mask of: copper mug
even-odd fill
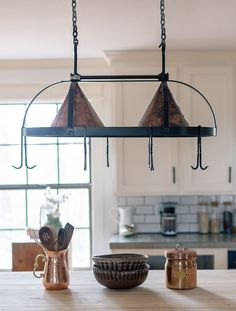
[[[197,255],[195,250],[191,250],[187,248],[183,247],[183,244],[177,244],[176,247],[165,252],[166,262],[165,266],[166,276],[166,286],[171,289],[191,289],[197,287],[197,266],[196,261]]]
[[[39,254],[35,257],[35,261],[34,265],[33,274],[36,278],[43,278],[43,284],[46,289],[53,290],[57,290],[64,289],[68,288],[69,284],[69,273],[67,263],[67,249],[59,251],[51,251],[45,250],[45,254]],[[38,263],[40,259],[44,262],[44,269],[43,273],[37,273]]]

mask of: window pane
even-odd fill
[[[27,127],[46,127],[50,126],[53,120],[56,115],[56,104],[46,104],[34,103],[30,108],[28,114],[27,113],[26,123]]]
[[[0,216],[1,214],[0,221],[0,227],[1,229],[8,228],[24,228],[26,227],[26,223],[25,200],[25,190],[1,190],[0,193]]]
[[[72,239],[71,248],[73,252],[72,257],[72,263],[73,267],[90,267],[90,189],[89,144],[87,144],[87,171],[84,171],[84,151],[83,138],[73,137],[61,138],[39,137],[27,137],[28,151],[28,166],[37,165],[33,170],[24,168],[17,170],[11,167],[12,165],[19,166],[20,162],[20,135],[23,118],[27,105],[23,104],[12,104],[0,105],[0,145],[5,144],[8,146],[1,146],[0,159],[1,166],[0,185],[14,185],[13,190],[0,190],[0,244],[3,255],[0,260],[0,269],[11,269],[12,262],[11,245],[12,242],[20,242],[31,241],[24,230],[18,230],[24,228],[29,227],[37,229],[46,222],[46,215],[40,219],[40,208],[45,202],[45,198],[44,193],[48,184],[57,184],[59,189],[61,183],[68,184],[68,188],[58,190],[59,194],[70,194],[68,200],[60,205],[60,219],[63,225],[69,222],[76,228]],[[37,127],[50,126],[56,114],[58,104],[50,104],[34,103],[31,107],[26,119],[28,127]],[[40,185],[45,185],[45,189],[21,190],[15,190],[16,185],[27,188],[28,184]],[[69,189],[69,184],[78,184],[78,188]],[[79,188],[80,183],[87,184],[88,188]],[[57,190],[52,189],[53,193],[57,193]]]
[[[71,245],[72,255],[72,267],[75,268],[83,268],[90,267],[90,234],[89,229],[78,229],[74,231],[74,232]]]
[[[57,142],[57,138],[55,137],[27,137],[27,145],[34,144],[56,144]]]
[[[88,183],[89,181],[89,146],[87,143],[87,169],[85,172],[84,167],[84,148],[83,144],[67,145],[60,145],[59,149],[60,167],[60,182],[63,183]]]
[[[57,160],[58,162],[57,155],[57,147],[53,145],[54,146],[47,146],[41,145],[37,146],[31,144],[28,148],[28,158],[29,164],[30,166],[34,165],[38,165],[33,169],[28,171],[28,180],[29,184],[43,184],[56,183],[58,182],[57,175]]]
[[[29,190],[27,191],[28,207],[28,226],[32,228],[37,229],[40,227],[40,221],[42,221],[41,225],[43,226],[46,221],[46,218],[44,221],[43,217],[40,217],[40,208],[45,202],[45,195],[44,197],[45,190]]]
[[[0,183],[1,185],[5,184],[25,184],[26,182],[26,171],[24,167],[21,169],[16,169],[12,167],[12,165],[19,166],[20,162],[20,146],[1,146],[0,157],[1,168],[0,179]]]
[[[20,142],[20,137],[23,118],[25,111],[25,105],[11,105],[3,104],[5,105],[0,105],[0,122],[1,126],[0,137],[0,144],[19,144]]]
[[[50,127],[53,120],[56,115],[57,111],[57,105],[55,104],[44,104],[34,103],[29,110],[29,112],[26,119],[26,126],[29,127]],[[27,140],[28,143],[56,143],[56,138],[35,137],[29,137]]]
[[[60,137],[59,140],[59,144],[83,144],[83,138],[79,137]]]
[[[64,226],[66,222],[70,222],[74,227],[89,227],[89,190],[87,189],[69,189],[63,190],[63,189],[59,191],[59,194],[68,193],[70,193],[69,199],[64,203],[61,206],[60,210],[61,214],[61,219]]]

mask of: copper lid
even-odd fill
[[[176,245],[176,247],[167,251],[165,251],[165,256],[166,258],[175,259],[195,259],[197,256],[197,254],[195,250],[192,250],[184,247],[183,244],[180,243]]]

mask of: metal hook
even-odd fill
[[[21,158],[20,160],[20,164],[21,165],[17,166],[12,165],[13,168],[17,169],[21,169],[23,165],[23,131],[21,128],[21,147],[20,151],[21,149],[20,154]]]
[[[27,169],[32,169],[36,167],[36,165],[31,166],[31,168],[28,164],[27,151],[27,146],[26,135],[24,138],[24,143],[25,157],[25,165]]]
[[[25,165],[27,169],[32,169],[37,166],[35,165],[31,166],[31,168],[28,164],[27,153],[27,144],[26,137],[23,136],[23,127],[21,130],[21,157],[20,164],[21,165],[17,166],[12,165],[13,168],[17,169],[21,169],[23,167],[23,163],[24,153],[25,151]],[[24,152],[23,149],[23,145],[24,147]]]
[[[195,167],[191,166],[191,167],[193,170],[197,170],[200,167],[201,170],[205,170],[209,167],[207,166],[203,167],[202,162],[202,152],[201,135],[201,126],[198,126],[198,131],[197,148],[197,163]]]

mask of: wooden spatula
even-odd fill
[[[49,227],[45,226],[44,226],[39,229],[39,238],[41,242],[46,248],[48,250],[55,250],[55,241],[56,243],[53,232]]]
[[[66,223],[66,224],[64,228],[66,232],[66,243],[65,248],[68,248],[69,245],[73,234],[74,228],[70,223]]]
[[[57,251],[59,251],[67,248],[67,234],[65,229],[64,228],[60,228],[58,232],[57,243],[57,248],[56,246]]]

